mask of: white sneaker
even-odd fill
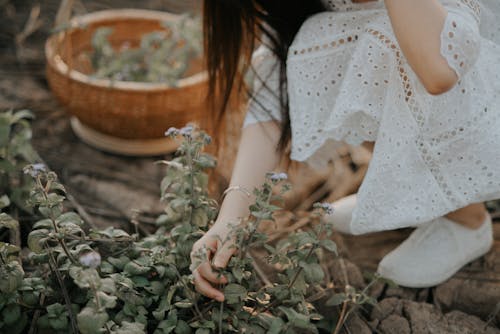
[[[332,214],[325,214],[324,218],[326,222],[331,224],[335,230],[345,234],[353,234],[351,228],[352,213],[356,205],[357,199],[357,194],[353,194],[342,198],[332,203],[333,209],[334,209]]]
[[[408,287],[419,288],[435,286],[447,280],[465,265],[485,254],[489,251],[493,243],[492,217],[488,214],[481,227],[477,229],[471,229],[450,220],[445,217],[440,217],[420,226],[400,245],[384,257],[379,264],[377,271],[381,276],[392,280],[399,285]]]

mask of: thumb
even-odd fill
[[[228,246],[227,244],[222,247],[218,249],[214,256],[213,263],[214,266],[220,268],[225,268],[231,257],[235,252],[236,248],[230,245],[233,245],[230,242]]]

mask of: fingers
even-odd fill
[[[225,300],[222,292],[214,288],[211,283],[216,284],[223,284],[228,283],[228,279],[218,272],[214,270],[212,266],[220,268],[225,268],[230,258],[235,252],[236,248],[231,246],[233,243],[229,242],[222,245],[214,239],[209,241],[205,240],[197,242],[193,246],[193,250],[191,254],[192,263],[195,257],[197,256],[193,255],[201,250],[205,249],[201,263],[193,268],[190,267],[193,274],[195,289],[200,293],[208,297],[221,301]],[[211,263],[210,259],[215,252],[215,254]]]
[[[221,248],[215,253],[213,261],[214,266],[220,268],[225,268],[231,257],[235,252],[235,247],[233,247],[234,245],[232,246],[225,246]]]
[[[198,266],[197,270],[205,280],[207,280],[213,283],[217,283],[218,284],[223,283],[227,283],[227,278],[226,278],[221,274],[213,270],[209,262],[207,261],[204,262]]]
[[[191,271],[194,271],[197,267],[197,266],[206,261],[209,261],[210,257],[210,253],[215,253],[216,249],[216,244],[215,240],[207,242],[202,238],[193,244],[192,250],[190,254],[191,261],[193,266],[190,266]]]
[[[224,301],[224,294],[220,291],[212,287],[210,283],[201,276],[201,275],[197,268],[193,273],[193,275],[195,282],[195,288],[199,293],[204,295],[210,298],[215,299],[221,302]]]

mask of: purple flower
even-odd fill
[[[195,128],[191,125],[187,125],[179,130],[179,134],[180,134],[185,137],[191,137],[192,133],[194,129]]]
[[[204,139],[204,143],[207,145],[209,145],[212,141],[212,139],[208,134],[204,134],[203,139]]]
[[[174,127],[170,127],[165,133],[165,136],[171,136],[169,137],[177,136],[179,134],[179,130],[178,129]]]
[[[38,176],[41,172],[45,172],[47,171],[47,167],[42,163],[36,163],[27,166],[23,168],[23,172],[24,174],[28,174],[34,177]]]
[[[330,203],[321,203],[320,206],[326,213],[327,214],[332,215],[334,211],[334,208],[332,204]]]
[[[269,175],[269,179],[272,181],[277,182],[281,181],[286,180],[288,179],[288,175],[286,173],[282,172],[280,173],[270,173]]]
[[[101,255],[97,252],[93,251],[89,251],[82,254],[79,258],[79,262],[84,266],[92,268],[96,268],[100,266],[101,262]]]

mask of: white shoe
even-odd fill
[[[331,224],[335,230],[345,234],[353,234],[351,228],[352,213],[356,205],[357,199],[357,194],[353,194],[342,198],[332,203],[333,209],[333,214],[325,214],[324,218],[326,222]]]
[[[384,257],[379,264],[377,271],[381,276],[390,279],[399,285],[409,287],[418,288],[435,286],[447,280],[465,265],[485,254],[489,251],[493,243],[492,217],[488,214],[481,227],[477,229],[471,229],[450,220],[445,217],[440,217],[420,226],[399,246]]]

